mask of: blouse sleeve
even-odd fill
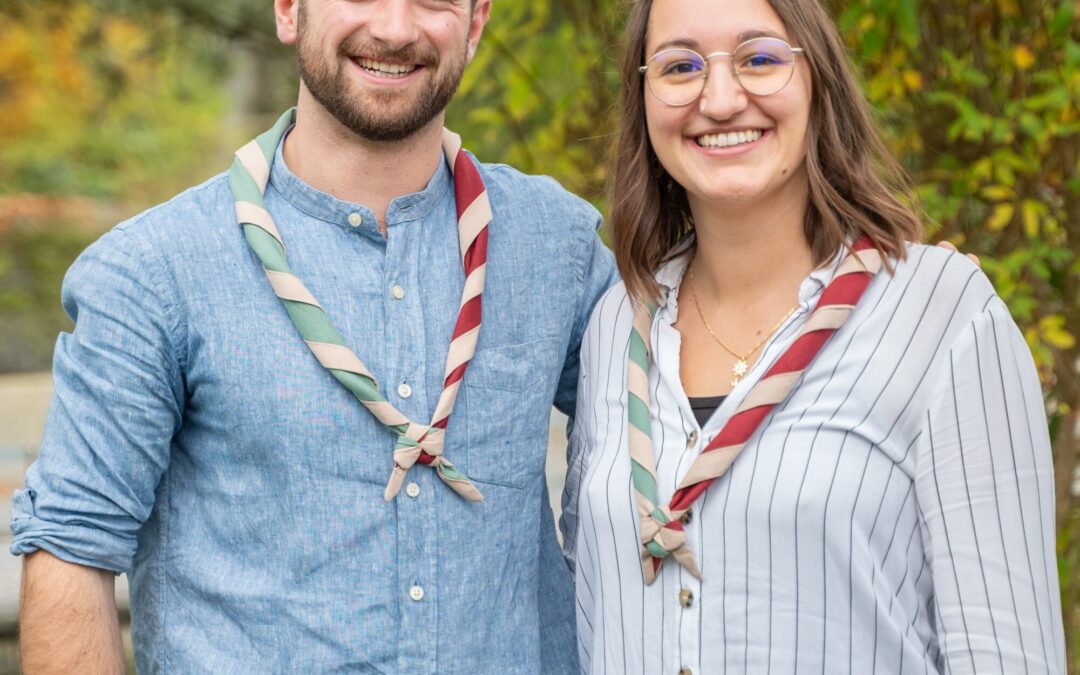
[[[915,480],[926,554],[932,572],[934,595],[928,610],[934,616],[940,664],[944,673],[1065,672],[1065,654],[1055,547],[1053,467],[1044,403],[1031,353],[1003,303],[997,298],[963,330],[942,364],[932,402],[928,408],[917,445],[919,454]]]

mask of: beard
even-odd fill
[[[460,84],[466,63],[466,48],[464,44],[459,58],[441,65],[438,53],[433,49],[425,50],[409,48],[389,52],[351,39],[341,43],[335,61],[327,61],[319,50],[318,40],[306,39],[302,2],[297,41],[298,68],[301,79],[314,98],[340,123],[362,138],[373,141],[392,142],[406,139],[425,127],[446,108]],[[425,84],[417,93],[400,90],[355,91],[354,78],[347,71],[352,58],[361,54],[370,58],[392,62],[420,64],[430,74]]]

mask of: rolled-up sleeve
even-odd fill
[[[934,584],[933,612],[944,673],[1065,672],[1064,639],[1055,551],[1053,473],[1045,410],[1036,372],[1026,343],[1001,302],[995,299],[963,332],[943,365],[934,402],[926,412],[918,447],[919,454],[916,482],[926,553]]]
[[[153,510],[156,488],[169,462],[171,439],[180,426],[184,399],[179,345],[180,323],[160,281],[162,273],[150,250],[120,227],[106,235],[82,254],[66,275],[62,296],[65,310],[75,323],[74,331],[60,335],[55,350],[53,370],[54,392],[37,461],[27,470],[24,488],[13,496],[11,553],[18,555],[41,549],[69,562],[120,572],[128,571],[135,552],[137,532]]]

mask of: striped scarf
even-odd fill
[[[334,327],[323,308],[288,266],[285,245],[263,200],[271,166],[281,139],[296,120],[296,109],[290,109],[270,129],[237,151],[229,176],[238,219],[250,248],[258,256],[271,286],[304,341],[319,362],[396,436],[392,471],[384,496],[389,501],[397,495],[410,468],[417,462],[432,467],[448,486],[469,501],[483,501],[473,482],[444,456],[445,432],[466,370],[475,352],[479,332],[486,265],[489,224],[492,217],[484,183],[475,164],[462,149],[460,137],[444,129],[443,148],[454,177],[461,257],[466,277],[456,324],[453,331],[444,373],[444,385],[430,424],[415,424],[383,397],[376,380]]]
[[[883,258],[870,239],[864,236],[856,241],[793,342],[754,386],[724,427],[701,452],[690,468],[666,506],[659,502],[651,428],[648,374],[652,356],[650,337],[656,306],[640,304],[636,307],[630,337],[627,369],[629,446],[632,479],[639,516],[642,565],[646,584],[652,584],[665,558],[672,556],[697,578],[702,577],[694,555],[687,545],[682,519],[697,499],[719,478],[724,475],[749,440],[776,406],[786,398],[832,334],[840,328],[854,309],[873,277],[883,266]]]

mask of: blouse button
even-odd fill
[[[696,446],[699,436],[697,430],[693,430],[689,435],[687,441],[687,447],[692,448]]]
[[[692,606],[694,597],[692,591],[687,588],[683,588],[679,593],[679,599],[680,605],[684,608],[689,608]]]

